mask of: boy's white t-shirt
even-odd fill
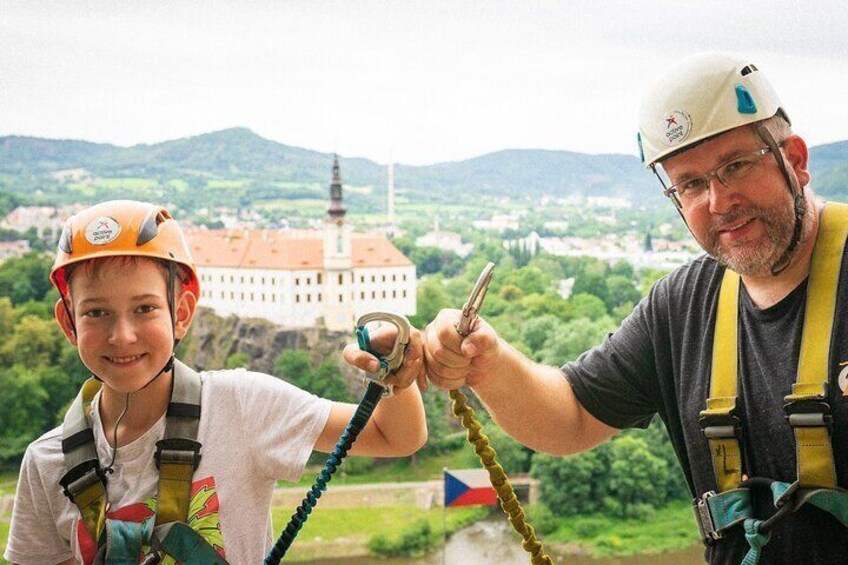
[[[202,460],[194,474],[188,523],[221,549],[229,563],[254,565],[263,561],[276,536],[272,531],[269,508],[276,480],[297,481],[329,415],[331,403],[274,377],[241,369],[202,373],[202,411],[197,439],[202,443]],[[61,425],[30,444],[22,463],[9,539],[4,557],[13,563],[52,565],[73,558],[86,565],[93,559],[95,550],[93,542],[79,519],[79,510],[63,494],[59,482],[65,471],[61,445]],[[108,477],[107,493],[111,505],[110,518],[122,520],[152,523],[154,512],[151,506],[158,489],[158,471],[154,462],[155,444],[164,434],[165,420],[164,415],[150,430],[133,442],[118,449],[115,472]],[[92,411],[92,424],[100,465],[107,466],[112,455],[99,419],[98,410]]]

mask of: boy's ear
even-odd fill
[[[175,337],[178,339],[183,339],[188,331],[196,311],[197,303],[197,297],[191,292],[182,292],[179,298],[176,309],[175,318]]]
[[[54,316],[63,333],[70,344],[75,347],[77,346],[77,336],[67,310],[61,298],[54,304]]]

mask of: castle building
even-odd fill
[[[415,315],[417,283],[415,265],[382,234],[355,234],[345,220],[346,210],[342,196],[342,184],[337,156],[333,164],[330,198],[323,230],[193,230],[186,233],[198,270],[201,286],[200,305],[211,308],[221,316],[260,317],[285,327],[307,327],[322,323],[331,331],[349,331],[359,316],[374,311],[386,311],[408,315]]]

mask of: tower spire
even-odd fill
[[[327,208],[328,216],[331,220],[342,220],[346,214],[346,209],[343,202],[342,193],[342,183],[340,175],[340,168],[337,154],[334,154],[334,158],[332,172],[332,180],[330,186],[330,202]]]

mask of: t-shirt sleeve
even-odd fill
[[[31,445],[26,451],[22,463],[16,492],[9,536],[4,556],[9,562],[31,565],[53,565],[74,558],[69,544],[59,533],[51,511],[51,501],[45,489],[39,469],[37,450]]]
[[[565,364],[562,369],[577,398],[585,409],[598,419],[608,425],[620,429],[636,427],[646,428],[657,411],[659,394],[654,344],[662,341],[657,335],[653,314],[663,293],[655,286],[649,295],[640,302],[614,333],[610,333],[600,345],[584,353],[575,361]]]
[[[329,417],[331,402],[301,389],[285,381],[269,375],[247,371],[235,371],[238,382],[238,398],[240,418],[245,440],[252,446],[251,453],[255,466],[262,475],[275,480],[298,481],[317,440]]]

